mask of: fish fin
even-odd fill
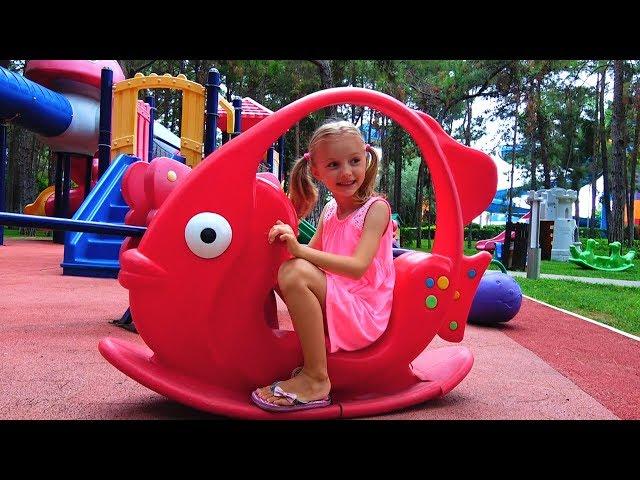
[[[446,320],[442,325],[438,333],[441,338],[450,342],[460,342],[463,337],[470,309],[480,281],[490,262],[492,257],[488,252],[483,251],[471,256],[463,256],[459,275],[456,290],[450,292],[454,299],[450,307],[447,311]]]

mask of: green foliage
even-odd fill
[[[640,281],[640,269],[637,265],[632,268],[622,271],[610,271],[587,269],[581,268],[573,263],[565,261],[542,260],[540,269],[542,274],[549,274],[570,276],[598,278],[606,278],[622,280],[636,281]]]
[[[566,60],[346,60],[329,60],[333,86],[355,86],[381,91],[431,115],[460,142],[465,138],[467,102],[482,97],[495,99],[498,107],[486,114],[472,107],[471,132],[472,145],[484,135],[486,122],[499,117],[507,121],[503,145],[513,142],[513,118],[516,98],[520,98],[518,121],[518,143],[524,148],[516,157],[516,164],[530,174],[532,160],[537,161],[537,188],[543,186],[540,143],[534,133],[541,129],[546,139],[552,184],[569,188],[582,185],[588,181],[589,169],[594,159],[599,173],[601,169],[599,151],[593,152],[597,133],[594,82],[586,81],[588,76],[605,68],[609,61]],[[138,72],[176,75],[183,74],[189,79],[205,85],[209,68],[219,69],[228,96],[250,97],[274,111],[323,87],[317,60],[201,60],[157,59],[157,60],[120,60],[129,78]],[[312,131],[329,113],[365,126],[370,122],[383,135],[380,192],[393,199],[394,170],[397,163],[402,171],[400,205],[396,207],[405,225],[415,224],[417,219],[415,202],[419,155],[415,143],[402,128],[397,132],[392,122],[379,113],[356,105],[346,105],[317,112],[305,118],[285,134],[285,166],[288,171],[297,155],[304,153]],[[157,118],[176,134],[180,132],[181,113],[179,92],[156,89]],[[640,62],[630,61],[626,63],[630,81],[627,86],[630,93],[640,71]],[[47,161],[39,161],[38,192],[48,186]],[[627,128],[630,143],[635,126],[632,108],[628,108]],[[24,60],[12,60],[11,69],[22,70]],[[610,124],[611,109],[608,103],[605,108],[607,130]],[[540,118],[530,114],[539,106]],[[474,228],[474,237],[482,234]],[[148,92],[141,91],[141,99]]]
[[[489,225],[481,227],[475,224],[471,227],[472,241],[475,241],[487,239],[495,237],[505,229],[505,225]],[[400,227],[400,234],[401,242],[404,246],[405,242],[415,242],[417,235],[417,227]],[[436,230],[434,224],[429,227],[423,226],[421,238],[425,240],[429,238],[434,239]],[[464,236],[465,242],[468,237],[469,226],[466,226],[464,230]]]

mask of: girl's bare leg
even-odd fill
[[[303,353],[304,365],[302,371],[293,378],[280,382],[280,387],[285,391],[296,394],[300,400],[309,401],[323,399],[328,395],[331,387],[328,375],[324,323],[324,310],[326,295],[326,275],[314,265],[304,259],[293,259],[284,263],[279,270],[278,277],[279,287],[289,311],[296,332],[299,338]],[[268,386],[258,389],[259,394],[263,399],[276,404],[287,405],[292,403],[283,397],[274,397]]]

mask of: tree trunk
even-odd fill
[[[25,206],[33,202],[37,194],[36,181],[36,167],[38,160],[39,141],[37,142],[35,134],[21,127],[12,126],[9,147],[7,186],[7,199],[6,212],[22,213]],[[31,235],[35,234],[35,229],[21,229],[22,235]]]
[[[525,99],[526,105],[525,113],[527,141],[529,145],[530,169],[530,189],[535,191],[537,188],[537,161],[535,144],[536,119],[536,115],[535,98],[533,94],[534,88],[532,83],[530,83],[527,90]]]
[[[420,158],[420,164],[418,170],[416,185],[415,210],[416,214],[416,248],[419,249],[421,248],[422,233],[421,229],[422,223],[423,190],[423,186],[426,166],[421,156]]]
[[[518,112],[520,104],[520,91],[518,91],[516,100],[514,116],[513,142],[512,145],[511,166],[510,177],[509,200],[507,220],[507,223],[512,223],[512,215],[513,193],[515,163],[517,140]]]
[[[332,66],[330,60],[311,60],[317,66],[320,78],[322,90],[323,89],[333,88],[334,84],[332,76]],[[318,183],[318,201],[309,215],[309,221],[315,225],[317,225],[321,213],[326,201],[328,195],[328,191],[323,183]],[[334,117],[337,116],[337,110],[336,106],[329,107],[330,116]]]
[[[606,66],[601,75],[600,90],[600,96],[599,107],[600,111],[599,116],[599,129],[601,156],[602,160],[601,161],[603,173],[603,186],[602,209],[602,214],[608,231],[610,226],[611,216],[609,173],[609,169],[607,153],[607,141],[605,128],[604,97],[606,82]]]
[[[389,136],[387,130],[387,117],[382,117],[380,129],[381,141],[382,156],[380,168],[380,192],[384,194],[389,198],[391,192],[389,178],[390,159],[389,154]]]
[[[16,213],[23,213],[18,211],[18,207],[16,206],[18,193],[17,184],[19,181],[20,171],[17,164],[17,161],[14,160],[15,156],[12,152],[13,147],[16,143],[16,138],[18,134],[17,130],[23,130],[10,123],[7,127],[7,148],[8,154],[7,159],[5,183],[5,211]]]
[[[617,241],[621,242],[624,240],[623,225],[623,212],[626,201],[624,191],[625,184],[624,173],[624,164],[626,159],[624,139],[624,128],[625,118],[623,98],[623,75],[624,61],[620,60],[614,60],[613,108],[612,126],[611,129],[613,146],[612,153],[612,170],[611,185],[613,192],[612,222],[609,226],[609,242]]]
[[[473,99],[467,99],[466,102],[465,118],[466,122],[464,122],[465,126],[464,135],[465,145],[471,147],[472,131],[471,127],[472,123],[472,105]],[[469,223],[468,227],[467,248],[472,248],[472,238],[473,218]]]
[[[540,145],[540,156],[543,169],[543,184],[545,189],[551,189],[551,184],[550,165],[547,144],[547,129],[546,127],[547,121],[542,110],[540,86],[541,80],[536,83],[535,91],[536,97],[536,118],[538,138]]]
[[[575,130],[573,120],[573,114],[572,110],[573,108],[572,93],[568,87],[565,91],[567,102],[568,123],[567,132],[568,137],[567,142],[567,148],[565,156],[565,166],[563,170],[564,183],[566,183],[566,178],[569,174],[569,170],[573,165],[573,151]]]
[[[633,143],[633,148],[631,158],[631,170],[629,180],[629,191],[627,207],[628,235],[628,243],[630,247],[633,246],[634,234],[634,226],[635,212],[634,208],[635,202],[635,195],[637,183],[637,170],[640,133],[640,81],[636,83],[634,99],[635,115],[635,125]]]
[[[425,175],[426,179],[425,182],[427,186],[427,233],[427,248],[431,250],[432,242],[431,233],[432,213],[434,210],[434,206],[432,200],[432,195],[431,176],[429,171],[427,170]]]
[[[577,242],[579,241],[580,214],[580,201],[579,194],[580,186],[581,174],[573,170],[571,177],[571,189],[575,190],[578,194],[575,203],[575,214],[574,219],[578,228],[574,234],[574,241]]]
[[[394,211],[400,212],[401,202],[401,194],[402,154],[402,128],[397,123],[393,122],[391,126],[391,130],[389,138],[390,146],[390,159],[394,164],[394,176],[393,199],[392,206]]]
[[[589,224],[589,237],[592,238],[594,237],[596,201],[597,187],[597,175],[598,171],[597,166],[598,136],[599,99],[599,85],[600,79],[598,75],[595,93],[595,112],[592,156],[591,167],[591,214]]]
[[[318,72],[320,77],[321,89],[328,89],[334,87],[335,84],[333,79],[332,68],[332,60],[310,60],[318,68]],[[337,117],[337,106],[332,106],[328,108],[330,117]]]

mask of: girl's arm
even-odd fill
[[[368,269],[378,249],[380,240],[385,231],[390,220],[390,213],[386,203],[382,201],[375,201],[370,207],[366,216],[360,240],[352,256],[347,256],[328,253],[314,249],[311,242],[309,246],[299,245],[291,253],[298,258],[302,258],[327,271],[355,279],[360,279]],[[291,248],[294,245],[287,245]]]

